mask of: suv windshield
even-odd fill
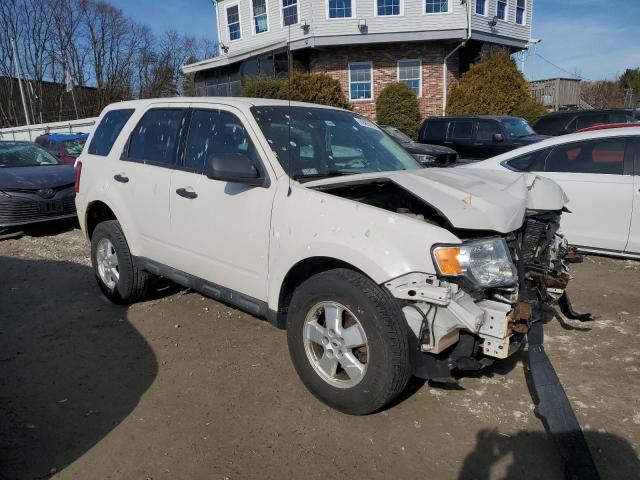
[[[343,175],[423,168],[418,162],[378,127],[366,118],[344,111],[313,107],[262,106],[251,108],[252,113],[280,163],[290,177],[300,180]]]
[[[413,142],[411,138],[410,137],[399,130],[397,128],[389,126],[382,126],[383,130],[396,140],[402,143],[409,143]]]
[[[59,165],[60,163],[57,159],[48,152],[39,146],[27,144],[11,144],[9,145],[0,145],[0,167],[27,167],[49,165]]]
[[[76,156],[76,157],[80,155],[85,144],[87,140],[83,139],[77,139],[73,140],[69,140],[64,142],[64,146],[66,151],[69,155]]]
[[[528,123],[527,121],[521,118],[510,118],[502,120],[502,124],[511,138],[516,138],[528,136],[535,135],[535,132]]]

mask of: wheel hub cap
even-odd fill
[[[363,379],[366,372],[368,360],[368,343],[363,327],[355,315],[343,305],[336,302],[322,302],[311,308],[306,317],[304,327],[304,341],[306,354],[313,368],[322,379],[333,386],[339,388],[350,388],[356,385]]]
[[[96,261],[98,273],[101,280],[107,287],[112,290],[115,289],[119,279],[119,263],[117,254],[115,248],[110,240],[106,238],[102,238],[98,243],[96,250]]]

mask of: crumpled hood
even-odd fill
[[[507,171],[495,171],[469,168],[457,169],[432,168],[425,169],[355,175],[309,182],[306,186],[314,186],[365,181],[369,178],[373,180],[388,178],[441,212],[456,229],[488,230],[505,233],[518,229],[522,226],[527,209],[542,211],[547,210],[561,210],[566,202],[566,197],[560,187],[554,182],[534,175]]]
[[[8,167],[0,168],[0,190],[5,189],[28,189],[53,188],[73,184],[75,180],[75,171],[73,166],[65,165],[49,165],[47,166],[19,167]]]

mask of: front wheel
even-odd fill
[[[393,298],[384,290],[362,274],[346,269],[335,269],[318,274],[308,279],[295,291],[288,310],[287,329],[289,351],[296,370],[306,387],[319,399],[330,406],[345,413],[359,415],[372,413],[390,402],[404,390],[410,375],[409,347],[401,311]]]

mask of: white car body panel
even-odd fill
[[[578,246],[584,251],[634,257],[640,257],[640,189],[638,176],[557,172],[532,172],[536,175],[553,180],[563,188],[568,199],[567,207],[572,213],[564,214],[561,222],[563,231],[571,243]],[[628,137],[640,137],[640,127],[627,127],[623,128],[596,130],[551,138],[535,144],[517,149],[481,162],[458,167],[457,169],[483,169],[503,172],[508,170],[503,164],[512,159],[542,149],[574,142],[603,138]]]
[[[501,173],[432,168],[420,170],[364,174],[319,180],[302,184],[292,182],[292,194],[287,196],[289,181],[249,110],[254,105],[276,105],[282,102],[260,99],[213,99],[194,98],[171,101],[152,100],[124,102],[106,107],[99,120],[111,109],[136,108],[107,158],[83,154],[81,160],[92,166],[83,170],[81,183],[88,186],[77,197],[80,218],[85,218],[86,206],[94,201],[102,201],[111,207],[126,233],[131,252],[268,302],[276,310],[282,280],[295,264],[309,257],[330,257],[351,264],[380,284],[413,271],[436,274],[430,254],[431,246],[436,243],[460,243],[460,239],[447,230],[422,221],[315,190],[314,186],[359,180],[388,178],[442,212],[456,228],[487,230],[505,233],[521,227],[527,208],[562,209],[565,199],[559,188],[538,178],[505,170]],[[150,107],[168,107],[229,108],[245,122],[272,180],[268,189],[236,186],[186,172],[118,160],[130,132]],[[186,200],[174,194],[175,189],[188,187],[199,193],[196,200]],[[133,178],[129,183],[121,184],[112,179],[119,172]],[[225,225],[228,231],[221,231],[217,225]],[[86,218],[81,224],[86,233]],[[209,205],[217,205],[215,212]]]

